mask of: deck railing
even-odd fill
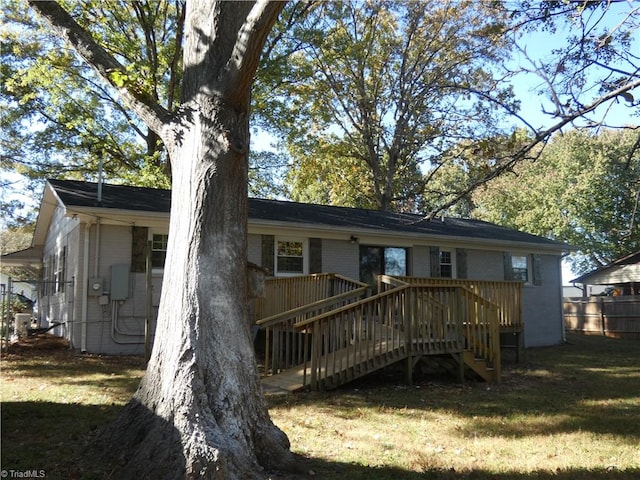
[[[523,330],[522,299],[522,291],[523,283],[516,281],[493,281],[439,278],[430,278],[399,276],[382,276],[387,278],[386,282],[387,288],[391,283],[398,284],[402,282],[410,284],[438,285],[447,286],[458,286],[466,288],[472,291],[481,297],[490,301],[499,308],[499,324],[503,332],[513,331],[517,332]],[[385,288],[383,284],[380,288]]]
[[[438,281],[429,281],[437,279],[422,279],[418,277],[405,277],[381,275],[378,278],[378,291],[388,291],[406,285],[427,285],[441,292],[441,296],[455,288],[458,297],[456,301],[456,314],[460,317],[462,324],[462,333],[465,343],[465,348],[473,353],[474,357],[486,361],[488,367],[493,368],[495,378],[499,380],[501,373],[500,330],[502,321],[509,320],[521,321],[521,315],[505,316],[501,310],[500,306],[492,300],[483,296],[479,292],[490,293],[497,293],[497,285],[505,286],[503,294],[513,293],[511,288],[520,284],[520,282],[476,282],[460,280],[444,282]]]
[[[409,356],[448,353],[460,353],[466,348],[473,350],[476,356],[486,358],[491,364],[499,366],[500,348],[493,339],[497,339],[497,307],[468,289],[457,286],[402,285],[340,308],[295,324],[295,328],[310,335],[309,341],[304,343],[304,353],[303,384],[313,389],[321,389],[340,384],[365,374],[373,369],[382,367]]]
[[[269,317],[337,295],[369,286],[367,284],[333,273],[323,273],[300,276],[286,277],[270,277],[265,280],[265,291],[264,298],[254,299],[254,313],[256,320]]]
[[[319,274],[315,275],[266,279],[266,298],[258,307],[261,316],[256,322],[257,326],[265,330],[265,373],[275,374],[304,362],[309,340],[308,332],[296,330],[294,325],[307,319],[357,301],[367,296],[370,289],[369,285],[335,274]],[[277,312],[265,317],[264,312]]]

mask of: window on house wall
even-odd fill
[[[388,247],[384,249],[384,273],[388,275],[399,276],[407,276],[407,250],[404,248]]]
[[[445,278],[453,278],[453,258],[452,251],[444,250],[440,250],[439,254],[440,272],[440,277]]]
[[[511,255],[511,265],[512,279],[514,280],[527,282],[529,279],[528,256],[524,255]]]
[[[441,248],[437,246],[431,246],[429,255],[430,269],[430,276],[436,278],[457,278],[458,274],[457,270],[458,264],[457,257],[458,250],[451,248]],[[461,277],[466,279],[466,259],[465,257],[462,267],[464,267]]]
[[[304,274],[304,264],[305,250],[304,241],[300,240],[276,240],[275,245],[276,252],[275,264],[276,274],[291,275]]]
[[[539,254],[514,254],[510,252],[505,252],[504,256],[505,276],[505,280],[513,280],[525,282],[532,285],[543,285],[542,256]]]
[[[54,267],[52,279],[52,291],[58,293],[64,292],[65,288],[66,266],[66,245],[55,257],[53,263]]]
[[[151,262],[153,268],[163,268],[165,263],[167,250],[168,240],[168,234],[152,234],[152,241]]]
[[[45,297],[50,295],[51,281],[52,257],[50,256],[44,259],[43,266],[43,272],[42,279],[43,281],[41,287],[41,296]]]
[[[367,246],[360,246],[360,281],[373,285],[377,284],[377,275],[384,274],[398,276],[405,276],[408,274],[407,267],[407,248],[391,247]]]

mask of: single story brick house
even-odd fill
[[[523,282],[522,311],[525,326],[524,342],[527,347],[559,344],[563,339],[561,257],[569,251],[566,244],[481,221],[453,218],[426,219],[417,215],[249,198],[248,225],[248,261],[260,266],[272,276],[292,276],[323,272],[334,273],[373,284],[377,274],[499,281],[518,280]],[[4,263],[41,263],[44,268],[38,303],[38,322],[41,327],[62,323],[52,331],[69,339],[73,347],[87,352],[109,354],[138,354],[144,351],[145,320],[150,316],[152,332],[160,296],[169,225],[170,191],[157,189],[66,180],[49,180],[45,187],[31,249],[3,256]],[[152,268],[146,269],[148,257]]]

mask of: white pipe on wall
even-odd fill
[[[100,251],[101,229],[100,218],[96,218],[96,229],[95,250],[94,277],[99,277],[99,271]]]
[[[84,238],[83,273],[83,280],[81,316],[80,348],[83,353],[87,351],[87,333],[88,311],[88,302],[89,262],[90,236],[91,224],[87,223],[85,226]]]

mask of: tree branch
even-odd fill
[[[452,206],[479,187],[494,179],[503,173],[510,170],[519,162],[525,159],[539,144],[547,142],[551,137],[555,133],[571,122],[591,112],[601,105],[609,101],[614,99],[622,94],[640,86],[640,80],[636,80],[610,92],[570,115],[563,116],[562,120],[545,130],[538,132],[533,140],[524,145],[518,150],[509,156],[508,160],[501,163],[495,168],[484,176],[466,188],[456,193],[453,198],[449,201],[428,213],[425,218],[429,219],[435,217],[438,213]]]
[[[47,1],[29,0],[29,4],[58,34],[62,38],[68,42],[77,54],[81,56],[100,76],[117,90],[122,99],[153,131],[162,136],[162,130],[167,123],[170,115],[159,103],[141,89],[135,81],[127,81],[128,74],[122,65],[93,39],[89,32],[84,29],[72,18],[70,14],[55,1]],[[118,78],[126,80],[119,83]]]
[[[226,69],[231,73],[228,84],[231,101],[238,100],[243,101],[238,96],[244,97],[253,82],[253,78],[258,67],[266,38],[285,5],[284,1],[259,0],[255,3],[240,30]]]

